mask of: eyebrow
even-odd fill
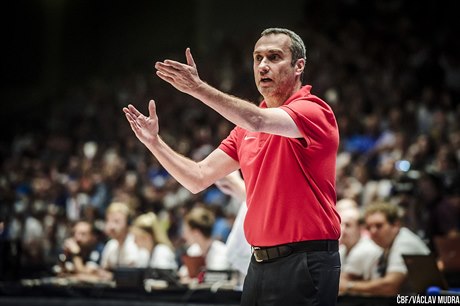
[[[256,54],[265,53],[283,53],[284,55],[284,51],[281,49],[270,49],[266,50],[254,50],[253,54],[256,55]]]
[[[380,222],[376,223],[368,224],[364,225],[367,227],[381,227],[386,224],[384,223],[386,222]]]

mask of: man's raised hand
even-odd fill
[[[149,113],[149,117],[145,116],[141,113],[131,104],[123,108],[123,110],[130,125],[137,138],[145,145],[151,144],[158,139],[158,134],[159,130],[158,119],[156,112],[156,108],[154,100],[150,100],[148,105]]]
[[[157,70],[156,74],[162,79],[169,83],[177,89],[183,92],[193,96],[193,93],[198,89],[202,82],[198,74],[196,65],[190,50],[188,47],[185,52],[187,64],[182,63],[175,61],[170,60],[166,60],[162,62],[158,62],[154,65]]]

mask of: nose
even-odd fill
[[[264,74],[268,72],[269,71],[269,67],[268,62],[266,58],[263,58],[260,62],[258,66],[259,72],[262,74]]]
[[[105,231],[108,232],[112,232],[114,227],[112,224],[108,223],[107,223],[105,227]]]
[[[377,228],[374,226],[373,226],[369,228],[368,231],[370,236],[375,236],[377,232]]]

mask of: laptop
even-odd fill
[[[405,263],[408,270],[408,279],[411,286],[415,293],[422,294],[426,294],[428,288],[432,286],[438,287],[442,290],[448,290],[448,285],[442,273],[439,269],[437,265],[435,257],[431,254],[427,255],[416,255],[402,254]]]
[[[450,237],[440,236],[436,236],[438,237],[434,237],[434,241],[436,249],[438,253],[439,259],[441,260],[444,267],[444,271],[451,272],[460,272],[460,236]]]
[[[146,271],[145,278],[145,279],[158,280],[165,281],[167,284],[168,288],[181,287],[183,287],[183,285],[180,281],[179,277],[176,270],[172,269],[171,269],[150,268]]]
[[[146,270],[148,269],[144,268],[122,267],[118,267],[113,270],[113,275],[117,288],[143,288],[144,286],[143,282],[145,278]]]

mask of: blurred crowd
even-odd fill
[[[460,47],[448,20],[424,20],[402,1],[386,1],[379,4],[341,1],[334,5],[322,5],[319,1],[306,6],[305,21],[292,28],[303,37],[307,47],[306,82],[313,85],[312,92],[323,98],[333,107],[339,125],[341,141],[337,164],[337,201],[352,200],[361,210],[379,199],[397,205],[403,212],[403,224],[422,239],[434,253],[433,237],[458,235],[460,228]],[[160,133],[167,143],[186,156],[199,160],[216,148],[234,126],[197,101],[168,89],[166,84],[149,72],[133,70],[125,74],[108,78],[92,78],[86,83],[68,87],[50,102],[51,107],[43,115],[43,125],[15,134],[0,165],[0,236],[2,241],[17,242],[2,250],[2,277],[26,277],[50,272],[65,249],[73,249],[66,240],[75,233],[75,225],[83,219],[94,226],[95,239],[104,246],[112,239],[108,225],[107,209],[111,203],[123,203],[129,208],[132,219],[152,212],[167,236],[163,243],[174,255],[173,262],[179,267],[188,242],[184,234],[187,214],[198,206],[211,212],[214,220],[210,234],[213,240],[225,242],[241,204],[215,186],[195,195],[182,188],[158,163],[132,133],[121,109],[129,103],[146,112],[148,99],[155,98],[160,121]],[[252,56],[240,50],[250,50],[259,33],[253,32],[248,41],[232,39],[216,41],[216,51],[206,60],[197,62],[201,77],[211,84],[225,91],[258,102],[252,78]],[[182,60],[181,52],[167,56]]]

